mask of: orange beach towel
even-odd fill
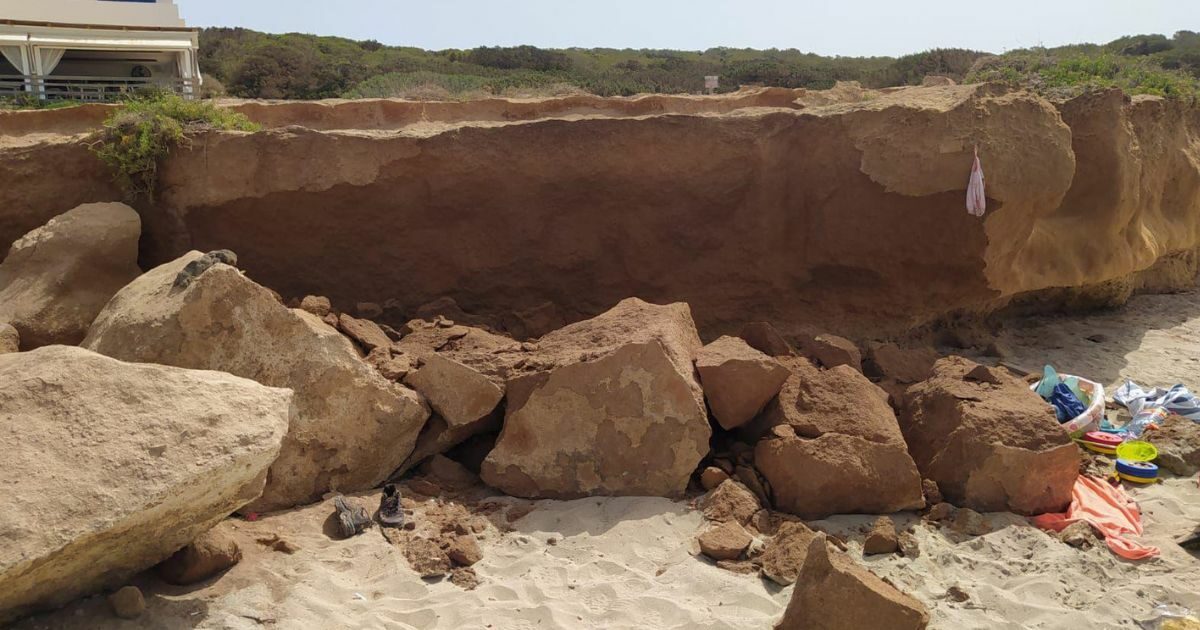
[[[1160,551],[1157,547],[1145,546],[1123,537],[1127,534],[1141,535],[1143,531],[1138,505],[1118,486],[1114,487],[1101,479],[1080,475],[1073,488],[1073,500],[1066,513],[1049,513],[1034,517],[1032,521],[1038,527],[1054,531],[1060,531],[1076,521],[1085,521],[1104,536],[1110,550],[1123,558],[1137,560],[1158,556]]]

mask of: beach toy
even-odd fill
[[[1157,481],[1158,473],[1158,466],[1148,462],[1140,461],[1131,461],[1118,459],[1116,465],[1116,471],[1119,477],[1124,480],[1129,482],[1143,484],[1153,483]]]
[[[1115,455],[1117,447],[1124,441],[1118,436],[1098,431],[1086,432],[1080,442],[1085,448],[1094,452],[1111,455]]]
[[[1085,432],[1097,430],[1104,419],[1105,409],[1105,398],[1104,387],[1100,383],[1076,376],[1056,373],[1051,368],[1044,373],[1042,380],[1031,386],[1032,390],[1040,392],[1045,391],[1052,392],[1054,386],[1064,379],[1075,379],[1082,394],[1088,399],[1085,412],[1059,425],[1073,438],[1078,439],[1082,437]],[[1049,388],[1043,388],[1043,383],[1053,383]],[[1048,374],[1053,374],[1052,379],[1046,378]]]
[[[1122,443],[1116,447],[1116,453],[1119,459],[1131,462],[1150,462],[1157,458],[1157,449],[1151,444],[1145,441],[1131,440]]]

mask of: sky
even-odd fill
[[[267,32],[298,32],[377,40],[386,44],[436,49],[525,44],[554,48],[577,47],[704,49],[712,47],[793,48],[825,55],[865,56],[906,54],[938,47],[961,47],[997,53],[1016,48],[1087,42],[1103,43],[1127,34],[1160,33],[1169,35],[1179,30],[1200,31],[1200,0],[851,0],[523,0],[175,0],[189,26],[239,26]]]

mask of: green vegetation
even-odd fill
[[[115,179],[131,200],[143,195],[152,199],[157,179],[157,171],[160,161],[167,156],[173,147],[188,144],[190,135],[203,130],[214,129],[256,131],[258,127],[241,114],[218,108],[210,102],[186,100],[173,94],[146,93],[125,101],[107,117],[99,137],[91,149],[113,170]]]
[[[1200,34],[1181,30],[1169,39],[1161,35],[1149,35],[1125,37],[1105,45],[1077,45],[1050,49],[1042,48],[1015,50],[1000,56],[990,56],[979,59],[965,78],[969,81],[1000,81],[1028,88],[1050,96],[1069,97],[1090,89],[1118,87],[1130,94],[1148,94],[1194,101],[1200,94]]]
[[[32,95],[21,95],[14,97],[0,97],[0,110],[36,110],[59,109],[73,107],[79,104],[78,102],[66,100],[52,100],[48,101],[39,99]]]
[[[1169,38],[1162,35],[1129,36],[1103,45],[1088,44],[1012,51],[999,56],[964,49],[938,49],[901,57],[826,57],[794,50],[713,48],[703,51],[588,49],[550,50],[527,46],[428,51],[416,48],[386,46],[377,42],[298,34],[271,35],[243,29],[211,28],[201,31],[201,65],[231,96],[290,99],[393,97],[436,99],[474,98],[492,95],[539,95],[587,92],[605,96],[645,93],[694,93],[702,91],[704,75],[720,75],[723,92],[734,90],[741,84],[824,89],[841,80],[853,80],[873,88],[917,84],[928,74],[944,75],[960,81],[1004,81],[1051,95],[1070,95],[1086,89],[1115,86],[1130,92],[1194,99],[1200,91],[1200,34],[1182,30]]]

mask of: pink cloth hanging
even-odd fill
[[[986,203],[984,177],[976,146],[975,154],[968,186],[967,193],[966,206],[969,214],[978,217],[982,217],[986,209]]]

